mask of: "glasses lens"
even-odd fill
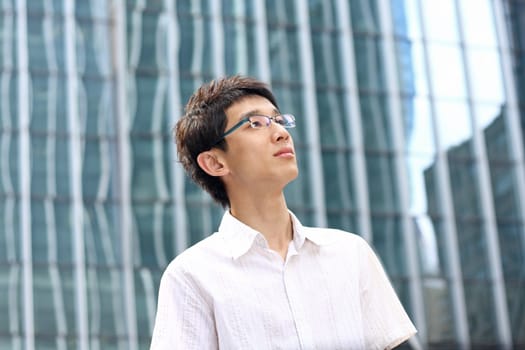
[[[250,126],[253,128],[257,129],[259,128],[268,127],[269,126],[271,121],[269,117],[265,116],[252,116],[250,117],[249,118]]]
[[[281,120],[282,121],[278,122],[286,128],[292,128],[296,126],[294,116],[290,114],[284,114],[280,116],[279,116]]]

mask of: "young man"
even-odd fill
[[[283,192],[284,187],[298,176],[298,169],[293,141],[287,129],[295,127],[295,117],[281,113],[273,95],[266,85],[251,78],[235,76],[217,80],[200,87],[189,100],[185,114],[176,125],[175,135],[180,161],[191,178],[227,209],[217,232],[185,251],[169,264],[161,280],[156,321],[150,349],[391,349],[411,337],[416,331],[398,299],[378,259],[364,240],[356,235],[338,230],[306,227],[288,210]]]

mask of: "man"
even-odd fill
[[[392,288],[378,259],[365,241],[356,235],[338,230],[304,227],[287,207],[283,188],[298,176],[298,169],[293,141],[287,129],[295,126],[295,116],[281,113],[273,95],[266,85],[254,79],[235,76],[213,81],[200,87],[189,100],[184,115],[175,126],[175,137],[180,160],[190,177],[222,205],[227,208],[218,231],[185,251],[169,264],[161,280],[156,321],[150,349],[390,349],[405,341],[416,332]]]

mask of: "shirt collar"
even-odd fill
[[[218,231],[224,238],[230,250],[232,258],[236,259],[248,252],[253,245],[256,244],[267,248],[265,239],[261,233],[250,227],[237,219],[228,211],[226,211],[219,226]],[[323,236],[302,225],[295,215],[290,210],[289,212],[292,220],[294,233],[293,236],[293,243],[298,253],[303,246],[306,239],[319,246],[326,243]]]

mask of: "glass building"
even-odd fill
[[[418,349],[524,349],[525,345],[525,0],[127,0],[1,0],[0,5],[0,349],[148,349],[154,321],[159,278],[169,261],[185,248],[212,233],[224,212],[186,178],[177,160],[170,130],[196,86],[213,78],[236,73],[254,76],[271,84],[283,111],[294,113],[299,120],[293,132],[301,174],[286,190],[289,206],[305,224],[336,227],[363,235],[376,249],[402,301],[419,331],[417,340],[404,347]]]

